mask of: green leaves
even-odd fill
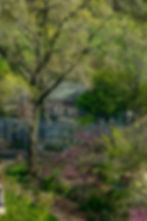
[[[19,113],[19,109],[18,106],[20,102],[21,98],[21,96],[26,96],[31,97],[30,88],[26,81],[21,77],[18,75],[14,75],[14,74],[10,72],[6,73],[4,71],[5,75],[4,73],[3,75],[0,82],[0,111],[5,114],[7,115],[12,114],[17,114]]]
[[[86,110],[90,113],[94,115],[96,117],[101,116],[108,117],[116,115],[120,112],[122,112],[126,110],[129,106],[131,92],[130,89],[130,83],[131,82],[127,83],[128,78],[125,74],[112,70],[105,69],[103,70],[97,74],[95,76],[93,80],[93,89],[89,92],[88,92],[83,95],[79,99],[78,103],[80,107]]]
[[[9,67],[7,62],[6,59],[4,59],[0,54],[0,76],[2,76],[6,74],[9,70]]]

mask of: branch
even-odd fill
[[[115,0],[113,0],[112,3],[112,7],[115,12],[119,12],[123,10],[122,9],[121,1]]]
[[[89,2],[89,0],[83,0],[83,1],[76,9],[71,12],[60,22],[59,22],[57,31],[56,32],[50,42],[51,47],[46,53],[44,56],[44,57],[40,63],[36,68],[34,72],[34,75],[38,75],[42,70],[48,63],[51,58],[51,57],[53,53],[53,49],[61,34],[64,26],[67,21],[72,18],[76,16],[79,11],[80,10],[81,10],[87,6]]]
[[[61,83],[62,83],[69,74],[70,73],[73,71],[76,66],[76,64],[72,64],[64,73],[60,73],[60,75],[52,85],[43,92],[39,98],[36,103],[37,106],[41,105],[49,94],[51,94],[53,90],[55,90],[60,84]]]
[[[0,53],[2,57],[6,60],[8,65],[9,65],[9,67],[12,71],[16,71],[15,72],[20,74],[21,73],[24,79],[28,80],[29,75],[27,74],[31,72],[30,71],[29,67],[27,67],[26,63],[23,62],[24,60],[21,54],[20,54],[18,58],[20,60],[16,60],[16,58],[15,53],[19,53],[17,51],[9,57],[8,50],[9,50],[8,48],[4,46],[0,46]],[[16,44],[16,49],[18,49],[17,45]],[[12,56],[12,60],[11,58]]]
[[[81,61],[81,59],[91,51],[95,49],[98,49],[101,45],[100,43],[97,47],[93,47],[95,48],[89,46],[89,44],[94,37],[96,36],[97,32],[99,32],[103,28],[105,23],[112,18],[112,16],[108,16],[103,22],[97,30],[93,32],[89,35],[88,42],[87,47],[86,45],[83,49],[82,48],[80,52],[78,52],[78,55],[75,63],[70,66],[65,72],[61,73],[60,74],[59,78],[53,83],[53,85],[48,88],[42,93],[40,97],[36,103],[37,105],[41,105],[49,94],[51,94],[53,90],[57,88],[66,78],[77,66]],[[76,55],[73,55],[73,57],[76,57]]]

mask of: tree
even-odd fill
[[[28,122],[30,138],[29,161],[30,169],[32,174],[36,174],[37,156],[37,139],[38,123],[41,109],[44,102],[47,97],[69,74],[75,70],[82,59],[89,51],[89,44],[95,34],[95,31],[88,32],[90,23],[84,24],[84,20],[89,19],[93,17],[90,12],[90,4],[87,0],[65,2],[43,0],[31,1],[23,0],[18,2],[9,0],[5,1],[1,0],[1,5],[2,5],[0,13],[1,23],[1,31],[0,40],[1,38],[0,51],[1,55],[7,62],[10,68],[15,75],[20,75],[28,84],[31,90],[31,95],[30,100],[32,107],[32,117]],[[104,26],[100,26],[98,29],[102,28]]]
[[[97,50],[100,46],[110,42],[110,39],[105,37],[102,42],[103,35],[101,41],[96,40],[100,33],[111,18],[115,18],[117,17],[116,13],[113,13],[113,5],[108,3],[107,0],[103,1],[89,0],[74,1],[44,0],[31,0],[33,1],[23,0],[19,1],[13,0],[0,0],[1,5],[0,14],[1,31],[0,36],[0,54],[7,62],[14,75],[20,75],[28,84],[31,91],[30,101],[32,108],[32,118],[28,120],[30,138],[29,163],[32,174],[36,174],[37,150],[37,136],[39,116],[43,104],[49,95],[62,81],[70,75],[76,73],[83,72],[84,70],[83,59],[87,57],[93,49]],[[110,36],[111,40],[114,36]]]
[[[130,14],[137,19],[145,20],[147,15],[147,5],[145,0],[123,0],[125,1],[117,0],[111,0],[111,1],[114,11],[119,12],[124,11]]]
[[[129,109],[131,102],[131,96],[130,83],[132,79],[131,78],[129,79],[127,74],[117,72],[105,69],[100,72],[94,76],[93,81],[93,86],[91,90],[87,92],[79,98],[78,102],[78,106],[86,111],[96,117],[101,117],[108,118],[116,116],[121,113]]]
[[[92,75],[92,81],[90,76],[91,85],[91,89],[80,98],[78,102],[79,107],[87,111],[90,115],[88,115],[88,119],[94,119],[93,117],[103,116],[108,118],[124,112],[129,109],[137,113],[138,116],[145,114],[146,106],[146,89],[145,91],[146,83],[146,74],[147,62],[146,64],[147,53],[145,40],[146,32],[146,23],[141,23],[140,20],[132,19],[132,14],[131,16],[125,16],[117,12],[117,15],[110,20],[105,27],[99,34],[95,41],[101,41],[101,46],[100,50],[95,51],[94,54],[95,56],[92,61],[92,65],[95,67],[94,74],[94,78]],[[114,40],[109,40],[109,44],[105,44],[103,40],[101,40],[106,38]]]
[[[85,113],[89,114],[83,118],[85,119],[94,120],[97,118],[102,117],[106,119],[110,119],[112,117],[119,118],[126,115],[124,114],[131,110],[138,116],[142,116],[142,115],[146,114],[146,88],[147,84],[142,77],[140,72],[125,73],[115,70],[108,69],[104,68],[104,69],[98,71],[94,76],[92,80],[92,88],[79,97],[77,105],[82,111],[83,109]]]

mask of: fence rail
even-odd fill
[[[110,129],[110,128],[109,124],[103,121],[96,123],[90,124],[86,126],[76,122],[62,121],[57,121],[48,123],[44,121],[40,121],[38,133],[38,147],[41,148],[46,144],[49,143],[66,146],[70,143],[82,142],[94,139],[94,137],[98,137],[102,134],[108,134]],[[12,118],[0,118],[0,147],[4,146],[3,145],[3,140],[7,141],[8,145],[10,144],[15,148],[19,148],[19,149],[28,147],[29,141],[29,137],[27,124],[24,120],[20,119]]]

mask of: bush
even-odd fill
[[[57,219],[49,213],[50,212],[43,207],[43,206],[36,204],[34,204],[23,192],[23,197],[22,195],[18,195],[17,192],[13,191],[14,190],[10,188],[6,193],[6,203],[7,211],[6,215],[0,217],[0,221],[57,221]]]
[[[55,190],[57,186],[58,182],[59,184],[58,178],[58,174],[56,173],[52,173],[51,175],[44,178],[42,182],[42,188],[44,191]]]
[[[131,95],[132,97],[132,92],[130,89],[130,83],[132,79],[129,79],[128,75],[124,73],[118,73],[117,71],[104,69],[101,72],[95,75],[92,81],[93,83],[93,88],[80,97],[78,101],[78,106],[94,117],[103,117],[107,118],[118,115],[119,114],[125,111],[129,108],[130,108],[130,104],[132,104]]]
[[[70,190],[66,196],[78,204],[80,210],[87,214],[89,220],[114,221],[114,216],[116,221],[124,221],[128,219],[129,212],[134,200],[134,196],[136,195],[136,191],[135,187],[138,173],[146,162],[145,157],[144,159],[145,149],[136,153],[133,149],[137,150],[131,141],[127,138],[126,133],[117,129],[113,129],[109,137],[104,137],[102,142],[95,143],[87,145],[76,147],[70,149],[64,154],[64,158],[61,157],[61,161],[64,161],[65,165],[62,170],[62,176],[70,181],[71,185]],[[72,177],[67,176],[67,169],[71,171]]]
[[[47,143],[44,148],[45,150],[50,151],[59,152],[63,150],[63,145],[59,144],[55,144]]]
[[[70,187],[66,186],[64,183],[60,181],[60,177],[58,172],[56,172],[52,173],[49,177],[48,175],[47,177],[43,179],[42,184],[42,190],[47,191],[53,191],[59,194],[64,195],[64,196],[68,194],[70,190]]]
[[[25,164],[13,164],[15,165],[10,165],[6,167],[5,171],[6,175],[18,177],[19,176],[26,176],[27,174],[27,168]]]
[[[20,163],[16,164],[10,165],[5,168],[5,175],[8,176],[12,177],[14,179],[18,182],[22,184],[23,184],[27,183],[28,179],[28,171],[25,163],[21,164]]]

